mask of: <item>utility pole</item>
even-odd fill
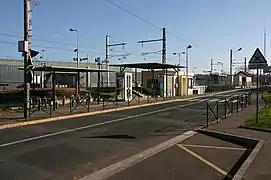
[[[163,30],[163,36],[162,43],[163,41],[162,52],[162,63],[164,63],[165,65],[166,61],[166,31],[164,27]]]
[[[106,35],[106,44],[105,42],[106,46],[106,55],[105,60],[107,71],[108,69],[107,76],[107,85],[109,88],[110,83],[109,79],[110,80],[109,65],[109,58],[114,56],[109,56],[110,47],[121,46],[123,46],[123,50],[125,45],[126,45],[126,43],[122,43],[110,44],[109,41],[109,35]]]
[[[159,41],[161,42],[162,40],[162,62],[163,64],[166,63],[166,31],[164,27],[162,30],[162,37],[161,39],[157,39],[147,40],[138,41],[138,43],[142,44],[142,48],[143,46],[144,43],[155,42],[159,42]],[[166,88],[166,97],[168,96],[167,89],[168,89],[167,78],[167,69],[165,70],[163,70],[165,75],[166,75],[166,82],[165,80]],[[145,55],[149,53],[144,53],[144,55]],[[152,84],[153,86],[155,85],[153,84]],[[158,50],[157,52],[159,52]],[[152,83],[154,83],[153,81]],[[143,53],[142,54],[143,56]],[[164,98],[164,95],[163,96]]]
[[[230,49],[230,85],[232,88],[233,84],[233,79],[232,72],[233,60],[232,59],[233,51],[234,50]]]
[[[245,56],[244,61],[244,69],[246,73],[247,71],[247,61]]]
[[[186,57],[186,78],[187,82],[186,95],[188,96],[189,81],[189,58],[188,51],[191,47],[192,49],[192,45],[188,45],[187,47],[186,45],[186,53],[185,51]]]
[[[162,41],[162,63],[166,63],[166,31],[164,27],[163,29],[162,38],[160,39],[146,40],[138,41],[138,43],[142,44],[142,48],[144,43],[155,42]],[[142,53],[142,55],[145,54],[143,55],[149,54],[151,53]],[[157,51],[156,52],[152,52],[152,53],[156,53],[161,51]]]
[[[266,27],[264,27],[264,56],[266,59]]]
[[[106,55],[105,59],[106,63],[106,67],[108,71],[107,74],[107,85],[109,88],[109,82],[110,84],[109,79],[109,35],[106,35]]]
[[[30,106],[30,85],[28,73],[28,67],[30,58],[30,47],[28,47],[28,48],[24,54],[24,118],[27,119]],[[29,36],[29,29],[30,25],[29,20],[30,19],[29,14],[30,8],[30,4],[29,0],[24,0],[24,41],[27,45],[31,44],[29,42],[30,39]]]
[[[212,82],[213,78],[212,80],[213,67],[214,63],[213,65],[213,59],[211,59],[211,64],[210,77],[210,89],[212,93]]]

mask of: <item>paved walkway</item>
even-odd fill
[[[149,104],[153,103],[158,102],[162,102],[181,99],[188,99],[194,97],[202,97],[202,95],[189,95],[191,96],[186,96],[170,98],[157,98],[157,102],[156,100],[155,98],[149,98],[149,100],[141,99],[138,103],[136,100],[132,100],[128,105],[128,102],[119,102],[115,104],[111,102],[104,102],[105,103],[105,107],[103,107],[103,102],[101,102],[98,106],[97,102],[92,102],[89,107],[89,111],[82,105],[77,106],[79,107],[72,107],[72,111],[71,113],[70,105],[68,104],[64,106],[60,105],[54,112],[52,109],[51,114],[52,112],[51,117],[56,117],[65,116],[73,114],[78,114],[82,113],[99,111],[104,110],[119,108],[129,106],[135,106],[145,104]],[[23,116],[23,110],[8,110],[10,111],[0,112],[0,125],[2,125],[25,121],[24,117]],[[33,113],[30,117],[29,120],[33,120],[40,119],[49,118],[50,116],[49,114],[50,110],[49,108],[43,108],[41,109],[43,110],[34,112],[35,110],[33,107]],[[207,95],[209,94],[204,94]]]
[[[212,125],[207,128],[208,130],[212,130],[222,132],[239,135],[253,138],[258,139],[264,140],[265,142],[264,146],[262,148],[254,161],[249,168],[245,175],[244,180],[270,180],[271,178],[271,152],[270,154],[271,146],[271,133],[257,131],[244,129],[243,128],[239,128],[241,124],[243,124],[246,120],[247,119],[254,115],[256,110],[256,106],[255,104],[245,109],[237,115],[230,117],[227,119],[221,121],[217,124]]]

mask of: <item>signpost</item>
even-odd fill
[[[265,58],[259,49],[257,48],[251,58],[249,62],[248,68],[251,69],[256,69],[257,71],[257,86],[256,84],[257,91],[256,114],[256,123],[260,122],[259,121],[259,96],[258,98],[259,94],[259,69],[264,69],[268,67],[268,66],[267,62]]]

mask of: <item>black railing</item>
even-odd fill
[[[207,114],[206,121],[206,126],[208,127],[209,124],[214,122],[218,122],[219,120],[224,119],[233,114],[243,110],[246,107],[251,104],[251,94],[250,92],[248,93],[244,93],[233,96],[231,96],[214,101],[211,101],[207,102],[206,107],[206,116]]]

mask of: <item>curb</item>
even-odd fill
[[[270,129],[266,129],[254,127],[246,127],[245,125],[242,125],[238,127],[241,128],[251,130],[264,132],[271,133],[271,130]]]
[[[234,135],[226,133],[225,133],[214,131],[199,129],[198,128],[197,132],[219,139],[230,142],[235,144],[240,145],[244,147],[253,149],[259,141],[258,139],[249,138],[244,136]]]
[[[245,161],[234,176],[232,180],[242,180],[249,167],[252,163],[256,157],[260,150],[264,144],[264,141],[263,140],[259,140],[257,144],[254,148],[252,152],[249,155]]]
[[[235,135],[213,131],[208,130],[198,129],[197,132],[219,139],[226,141],[243,146],[247,148],[248,149],[253,149],[251,152],[247,150],[242,156],[243,160],[241,165],[238,169],[236,173],[234,173],[232,180],[242,180],[249,167],[252,163],[256,157],[260,150],[264,144],[264,141],[262,140],[250,138],[242,136]]]

